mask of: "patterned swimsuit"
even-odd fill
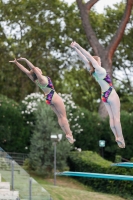
[[[101,97],[102,101],[107,103],[107,101],[109,97],[109,96],[111,93],[113,89],[112,83],[110,78],[109,74],[106,74],[106,77],[102,80],[105,80],[109,85],[110,86],[108,90],[104,92],[102,92]]]
[[[113,87],[110,76],[108,75],[110,74],[106,74],[106,77],[103,79],[107,84],[108,82],[109,88],[107,91],[101,93],[101,98],[103,102],[107,103],[107,101],[109,97],[109,96],[111,93],[113,89]],[[93,75],[97,81],[99,79],[95,73],[94,71]]]
[[[37,79],[36,81],[37,85],[43,90],[45,88],[50,88],[51,90],[46,96],[46,98],[45,96],[46,102],[47,104],[51,104],[52,98],[54,94],[55,90],[52,82],[50,78],[47,76],[48,82],[48,84],[44,86],[39,83]]]

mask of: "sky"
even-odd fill
[[[100,1],[96,3],[95,6],[94,6],[98,13],[103,13],[104,11],[104,7],[108,6],[113,7],[113,4],[121,2],[123,0],[98,0]],[[70,5],[72,3],[76,1],[77,0],[61,0],[65,2],[66,2]],[[87,0],[84,1],[87,2]]]

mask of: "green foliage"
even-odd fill
[[[70,127],[74,136],[75,134],[80,133],[83,131],[82,127],[78,122],[81,120],[78,120],[84,118],[84,113],[80,111],[80,107],[75,104],[75,102],[74,102],[71,94],[59,94],[62,98],[65,105],[67,115],[69,123],[70,123]]]
[[[87,108],[91,112],[95,111],[96,113],[99,105],[98,101],[100,97],[100,90],[98,85],[90,76],[86,70],[82,69],[83,65],[73,53],[69,46],[71,41],[75,40],[83,46],[86,50],[92,51],[89,45],[86,41],[86,37],[81,22],[79,12],[75,3],[70,6],[58,0],[53,1],[29,0],[27,1],[19,0],[0,1],[0,18],[4,25],[1,24],[0,28],[1,32],[0,43],[0,55],[1,59],[0,74],[0,93],[19,101],[27,95],[37,89],[35,85],[18,69],[12,64],[7,61],[19,56],[25,56],[34,63],[33,64],[41,68],[44,73],[52,77],[57,92],[59,91],[63,93],[72,93],[73,98],[75,103],[81,107]],[[75,133],[76,141],[76,146],[85,150],[93,150],[99,152],[98,141],[102,139],[106,140],[106,146],[104,150],[105,157],[111,160],[115,160],[115,154],[119,154],[123,157],[130,159],[132,156],[132,140],[130,140],[132,131],[132,113],[133,109],[132,104],[132,82],[131,78],[126,76],[118,86],[118,80],[120,76],[118,69],[125,73],[128,70],[131,76],[133,55],[131,50],[132,48],[132,37],[133,33],[132,22],[133,13],[130,18],[129,25],[126,30],[122,40],[116,52],[113,61],[114,77],[118,79],[114,82],[121,100],[121,109],[131,113],[130,117],[127,113],[123,114],[121,119],[122,123],[123,131],[127,146],[131,147],[123,150],[119,149],[115,143],[113,134],[109,126],[109,118],[102,122],[95,113],[84,111],[85,115],[84,119],[79,118],[77,122],[83,129],[82,135]],[[108,7],[105,14],[98,14],[95,10],[90,11],[90,21],[95,32],[101,43],[105,46],[107,46],[118,26],[124,9],[125,4],[121,3],[112,9]],[[20,119],[18,124],[24,123],[25,134],[25,138],[22,137],[23,145],[29,146],[29,135],[28,128],[26,123],[31,119],[28,113],[23,122]],[[1,134],[7,129],[8,125],[3,128],[1,124]],[[78,112],[74,112],[74,117],[78,116]],[[15,139],[19,136],[16,133],[14,140],[17,143]],[[74,126],[74,120],[69,123]],[[7,137],[11,135],[9,130],[7,130],[9,133]],[[1,137],[3,142],[5,135]],[[5,119],[2,114],[1,120]],[[30,134],[32,134],[32,127],[30,130]],[[8,117],[6,124],[11,117]],[[73,133],[76,129],[73,126]],[[16,122],[18,117],[14,117],[15,118]],[[111,22],[115,20],[115,24]],[[8,28],[9,32],[5,32]],[[125,125],[129,122],[129,126]],[[13,122],[11,126],[15,126]],[[13,110],[10,114],[14,112]]]
[[[122,158],[120,155],[116,155],[115,158],[115,163],[117,163],[121,162]]]
[[[30,160],[28,158],[24,160],[23,167],[26,171],[27,170],[31,169]]]
[[[126,148],[124,149],[119,148],[115,140],[114,134],[112,132],[110,128],[109,122],[109,118],[102,120],[99,117],[97,113],[93,113],[88,111],[88,110],[82,108],[83,109],[80,109],[81,114],[82,112],[84,113],[84,117],[78,119],[77,123],[81,126],[83,130],[80,134],[76,134],[75,137],[76,139],[75,146],[82,149],[83,150],[90,150],[99,153],[101,150],[99,146],[99,140],[105,140],[105,146],[103,150],[104,152],[104,157],[108,160],[114,161],[115,159],[115,155],[119,155],[124,159],[130,160],[133,154],[133,141],[131,140],[132,136],[133,113],[121,112],[121,121],[123,133],[124,139],[125,137]],[[76,117],[76,112],[75,115]]]
[[[93,9],[92,10],[89,15],[90,17],[91,24],[95,32],[97,37],[99,38],[101,43],[106,47],[108,45],[112,38],[118,28],[122,18],[125,7],[125,3],[121,2],[114,5],[113,8],[108,6],[104,9],[104,13],[99,14],[99,13],[95,12],[97,11]],[[113,21],[114,23],[111,22]]]
[[[5,151],[12,152],[18,152],[25,153],[28,151],[24,148],[26,147],[29,147],[29,137],[30,137],[29,133],[29,129],[25,123],[21,114],[19,105],[13,100],[1,95],[0,98],[0,145]]]
[[[99,105],[98,100],[100,100],[100,88],[98,84],[96,82],[93,77],[91,77],[88,71],[84,69],[79,69],[77,70],[75,66],[74,66],[72,70],[68,71],[67,69],[65,72],[65,76],[64,74],[65,80],[63,80],[64,84],[66,84],[67,88],[64,89],[68,92],[66,93],[72,93],[72,96],[75,103],[81,107],[87,108],[90,111],[97,111]]]
[[[121,119],[122,129],[125,140],[126,148],[122,150],[118,149],[117,152],[117,154],[122,156],[124,158],[130,160],[131,157],[133,157],[133,140],[130,138],[132,138],[132,134],[133,120],[133,113],[124,112],[124,110],[121,114]]]
[[[117,87],[117,94],[119,95],[121,104],[121,110],[126,111],[129,113],[132,113],[133,111],[133,103],[132,105],[133,99],[133,95],[131,89],[130,91],[130,87],[127,86],[126,88],[122,87],[122,86],[119,82],[119,85]],[[125,79],[125,84],[127,85],[126,81]]]
[[[81,19],[79,13],[76,3],[72,4],[71,6],[59,0],[52,1],[30,0],[26,1],[10,0],[6,2],[1,0],[0,4],[0,16],[1,22],[4,22],[4,27],[1,23],[0,31],[1,29],[0,48],[1,65],[0,78],[0,93],[18,101],[22,100],[26,95],[36,90],[36,86],[18,69],[12,64],[7,62],[17,56],[25,56],[36,66],[40,67],[42,69],[43,73],[51,77],[54,83],[56,90],[62,93],[72,93],[75,103],[92,111],[97,111],[98,104],[97,101],[100,96],[100,92],[99,87],[86,71],[81,69],[83,65],[76,56],[73,56],[73,52],[69,45],[74,39],[85,48],[93,53],[87,41],[86,43],[86,37],[81,23]],[[94,30],[101,43],[105,46],[107,46],[116,30],[120,22],[125,5],[123,2],[119,4],[115,4],[114,8],[109,7],[105,9],[105,13],[101,14],[92,9],[89,14],[91,23]],[[114,74],[114,78],[119,79],[117,69],[123,72],[127,69],[131,72],[132,60],[133,60],[131,48],[132,48],[132,35],[133,31],[132,26],[132,19],[133,15],[132,14],[129,23],[122,40],[116,52],[113,60]],[[122,83],[119,91],[122,102],[122,109],[131,112],[133,109],[131,105],[129,99],[132,95],[131,89],[132,84],[130,77],[126,77]],[[127,93],[131,92],[130,97]]]
[[[81,126],[83,129],[82,133],[76,135],[76,139],[75,146],[82,149],[83,150],[90,150],[94,151],[98,153],[100,152],[99,144],[99,140],[104,140],[106,141],[106,145],[104,149],[104,156],[110,160],[114,160],[115,153],[117,148],[117,144],[114,141],[114,136],[109,126],[109,119],[101,120],[98,114],[93,112],[93,113],[83,108],[81,109],[80,107],[80,112],[83,112],[84,114],[84,118],[78,120],[78,122]]]
[[[54,150],[51,139],[51,133],[58,134],[62,131],[58,128],[57,119],[55,121],[55,115],[49,106],[44,103],[39,103],[37,111],[33,114],[35,114],[35,124],[33,127],[33,134],[31,138],[31,142],[29,158],[30,160],[30,165],[34,171],[38,174],[45,175],[51,172],[53,168],[53,160]],[[61,144],[57,144],[57,168],[60,169],[64,168],[66,165],[66,159],[70,150],[70,145],[66,140],[65,142],[64,139],[59,143]]]
[[[15,66],[7,61],[20,56],[26,57],[37,66],[41,68],[44,74],[47,74],[54,79],[54,83],[56,86],[56,79],[60,80],[59,73],[59,67],[63,62],[55,57],[54,51],[59,53],[63,43],[63,38],[64,34],[62,32],[62,22],[64,15],[63,10],[67,10],[67,4],[64,3],[57,0],[53,2],[54,1],[33,1],[35,0],[23,1],[24,0],[19,1],[15,0],[11,1],[6,2],[0,2],[0,15],[1,21],[5,24],[4,29],[2,26],[3,36],[7,25],[10,35],[10,36],[6,32],[4,40],[5,44],[2,52],[4,52],[2,55],[1,54],[2,63],[6,68],[1,67],[1,72],[3,76],[2,83],[0,84],[4,85],[13,86],[10,88],[12,92],[9,93],[9,86],[3,90],[1,86],[1,93],[10,96],[18,101],[28,94],[35,90],[35,84],[28,84],[30,82],[26,76],[22,74],[18,68],[17,70]],[[5,79],[8,74],[9,78]],[[4,59],[2,58],[5,52]],[[5,64],[5,59],[7,63]]]
[[[107,161],[102,158],[97,154],[89,151],[85,151],[83,152],[72,152],[69,157],[68,161],[69,165],[71,171],[84,172],[99,173],[110,174],[129,175],[133,175],[133,170],[131,169],[124,168],[118,167],[111,167],[111,162]],[[131,188],[133,187],[133,185],[132,181],[128,181],[112,180],[105,179],[87,178],[77,178],[79,181],[87,185],[92,187],[97,191],[115,194],[118,194],[125,197],[131,197],[133,194],[133,192]]]

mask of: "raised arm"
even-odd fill
[[[30,61],[25,58],[19,57],[21,58],[19,58],[16,60],[25,61],[31,70],[33,70],[35,67]]]
[[[33,79],[32,75],[31,75],[29,70],[28,70],[15,59],[12,61],[8,61],[15,64],[16,64],[18,68],[22,71],[33,81]]]
[[[42,81],[44,79],[42,75],[42,71],[37,67],[34,66],[30,61],[25,58],[21,58],[23,57],[19,58],[16,60],[25,61],[29,67],[36,75],[39,81]]]
[[[78,43],[74,42],[73,41],[73,45],[80,50],[85,57],[91,62],[93,66],[96,70],[97,71],[101,71],[101,67],[98,63],[89,52],[82,48]]]
[[[74,49],[75,49],[80,58],[84,63],[88,70],[90,70],[90,67],[89,62],[85,56],[81,53],[81,51],[74,46],[72,42],[70,46]]]

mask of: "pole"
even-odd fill
[[[104,148],[102,146],[102,156],[104,159]]]
[[[54,184],[56,187],[56,142],[54,142]]]
[[[100,153],[101,157],[105,158],[104,157],[104,147],[100,147]]]
[[[11,189],[14,190],[14,161],[12,159],[11,164]]]
[[[32,200],[32,178],[29,178],[29,200]]]

